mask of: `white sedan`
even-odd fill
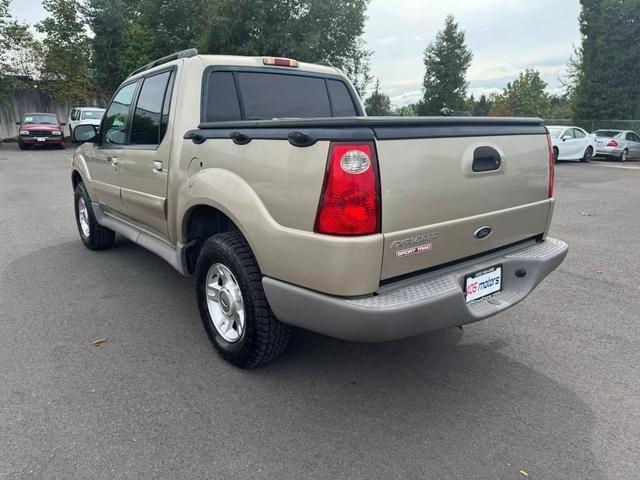
[[[584,130],[578,127],[556,126],[547,126],[549,131],[553,148],[554,161],[563,160],[579,160],[585,162],[589,161],[593,157],[595,149],[593,137]]]

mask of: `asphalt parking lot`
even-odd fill
[[[392,343],[371,345],[349,343],[298,331],[286,355],[266,368],[243,372],[218,359],[200,323],[191,283],[158,258],[122,238],[111,251],[90,252],[81,245],[74,221],[68,164],[73,150],[18,151],[15,145],[2,144],[0,156],[0,479],[122,478],[313,479],[523,479],[525,471],[530,479],[636,479],[640,465],[640,248],[640,162],[560,162],[556,169],[556,210],[551,234],[570,243],[568,259],[527,299],[509,311],[484,322]],[[93,348],[92,340],[105,338],[109,342]]]

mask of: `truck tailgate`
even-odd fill
[[[376,134],[382,198],[382,232],[384,236],[384,248],[381,279],[386,279],[448,263],[486,252],[545,233],[553,202],[549,197],[550,166],[547,139],[543,129],[531,134],[499,134],[488,136],[462,136],[447,138],[429,138],[428,134],[421,138],[394,138],[390,132],[373,128]],[[499,167],[491,164],[496,152],[499,156]],[[408,135],[415,136],[420,132],[413,131]]]

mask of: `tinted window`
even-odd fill
[[[163,103],[170,74],[170,72],[164,72],[160,74],[145,78],[138,99],[135,111],[132,125],[131,144],[155,145],[159,144],[159,137]]]
[[[84,120],[93,119],[98,120],[102,118],[104,114],[104,111],[100,110],[86,110],[82,112],[82,119]]]
[[[619,135],[621,132],[613,130],[598,130],[593,134],[597,137],[613,138]]]
[[[237,92],[232,72],[213,72],[209,80],[207,102],[207,114],[206,121],[212,122],[219,121],[240,120],[241,116]]]
[[[584,132],[578,129],[573,129],[575,139],[576,138],[583,138],[586,136]]]
[[[244,107],[245,119],[301,118],[318,117],[327,117],[331,116],[329,101],[324,79],[314,77],[295,75],[260,73],[238,72],[237,76]]]
[[[563,130],[562,128],[552,127],[550,128],[549,129],[549,133],[552,138],[559,138],[559,137]]]
[[[126,143],[127,130],[129,119],[129,112],[132,101],[138,82],[134,82],[121,88],[114,98],[105,115],[104,125],[103,129],[104,135],[103,139],[106,144],[122,145]]]
[[[170,105],[175,75],[172,71],[167,88],[165,94],[163,102],[162,115],[160,133],[159,142],[161,142],[165,134],[167,129],[170,110]]]
[[[632,137],[632,141],[636,142],[640,142],[640,136],[639,136],[635,133],[631,133]]]
[[[333,109],[333,116],[337,117],[350,116],[356,116],[355,108],[346,86],[343,82],[332,80],[327,80],[327,86],[331,98]]]
[[[55,115],[43,114],[26,114],[22,121],[23,124],[46,124],[57,125],[58,123],[57,117]]]

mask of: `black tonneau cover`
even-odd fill
[[[256,120],[249,120],[199,123],[198,129],[188,131],[183,138],[203,140],[211,138],[229,138],[232,133],[240,133],[256,139],[286,139],[291,131],[302,131],[320,140],[371,139],[374,135],[378,140],[486,136],[519,135],[536,135],[549,133],[541,118],[485,117],[329,117],[323,118]]]

